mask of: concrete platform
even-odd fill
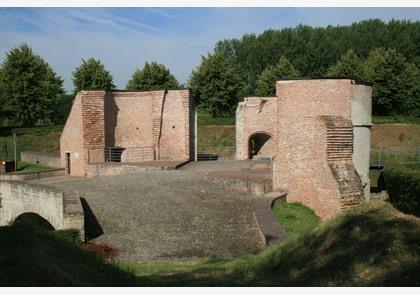
[[[258,253],[265,247],[265,240],[255,218],[254,205],[257,198],[253,195],[227,189],[204,179],[207,173],[214,171],[239,170],[249,168],[250,163],[246,161],[210,161],[208,162],[191,162],[176,170],[144,169],[139,172],[125,175],[103,176],[92,178],[63,176],[34,180],[33,182],[54,187],[64,191],[77,191],[83,199],[84,207],[89,208],[90,216],[86,221],[86,233],[95,243],[105,243],[119,250],[118,261],[137,262],[149,260],[197,257],[229,258]]]
[[[221,184],[227,188],[234,189],[243,192],[251,193],[258,196],[261,196],[268,192],[272,192],[272,176],[270,168],[264,168],[262,169],[244,169],[236,171],[219,171],[211,172],[207,174],[207,179],[211,181],[216,183]]]

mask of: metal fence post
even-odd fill
[[[198,127],[198,123],[197,121],[198,117],[197,108],[195,108],[195,112],[194,117],[195,115],[194,122],[194,146],[195,144],[194,151],[194,159],[197,163],[198,157],[197,145],[198,140],[197,135]]]

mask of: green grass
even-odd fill
[[[7,149],[7,160],[13,160],[14,156],[13,135],[13,130],[16,131],[16,142],[17,160],[20,161],[20,152],[25,151],[33,151],[59,154],[60,146],[60,137],[63,126],[53,126],[49,127],[18,128],[14,129],[0,128],[0,159],[5,159],[4,146],[6,143]]]
[[[18,162],[17,169],[18,172],[29,172],[40,171],[50,169],[52,168],[50,167],[38,164],[27,163],[23,162]]]
[[[69,239],[54,233],[16,226],[0,227],[0,284],[6,286],[52,286],[193,286],[420,286],[420,219],[402,214],[387,203],[376,201],[362,204],[310,231],[303,230],[300,236],[269,248],[259,254],[231,260],[204,260],[192,259],[131,264],[112,265],[101,262],[91,253],[81,249]]]
[[[132,285],[137,279],[128,272],[123,272],[112,265],[104,263],[91,252],[79,249],[78,243],[71,239],[75,235],[70,231],[60,231],[52,232],[22,222],[11,226],[0,227],[0,286],[87,286]]]
[[[315,214],[313,210],[299,203],[286,203],[286,202],[276,206],[273,209],[274,214],[279,222],[283,227],[286,231],[288,235],[288,239],[294,239],[305,233],[309,232],[319,225],[321,219]]]
[[[420,118],[415,117],[399,116],[373,116],[372,120],[374,124],[413,124],[417,125],[420,124]]]
[[[210,115],[207,113],[202,111],[198,111],[198,118],[197,122],[198,126],[213,125],[235,125],[235,117],[221,118],[214,118]]]

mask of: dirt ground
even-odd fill
[[[89,222],[87,230],[90,236],[100,235],[91,241],[104,242],[120,250],[119,261],[135,262],[166,258],[203,257],[210,256],[224,258],[256,253],[264,246],[251,207],[256,198],[252,195],[223,188],[206,180],[205,176],[209,171],[224,170],[236,170],[249,167],[249,161],[215,161],[211,162],[192,162],[177,170],[167,171],[149,170],[133,174],[114,176],[106,176],[90,179],[65,176],[37,180],[34,182],[46,184],[66,190],[79,191],[84,199],[84,205],[91,209],[92,215],[88,214]]]
[[[372,128],[371,148],[376,148],[385,147],[383,148],[392,147],[420,147],[420,125],[398,124],[380,124],[378,125],[373,125]]]

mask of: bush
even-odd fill
[[[420,216],[420,166],[391,166],[385,169],[384,174],[385,184],[392,204],[397,208],[403,212]]]

